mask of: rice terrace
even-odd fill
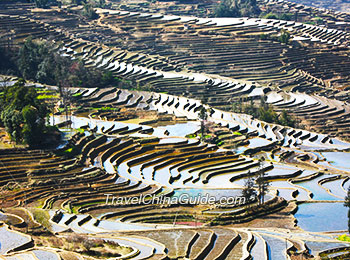
[[[0,260],[178,259],[205,260],[245,260],[350,259],[350,17],[348,1],[241,0],[0,0]]]

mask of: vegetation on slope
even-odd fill
[[[119,86],[121,83],[120,79],[113,77],[112,73],[108,72],[104,73],[100,71],[84,67],[83,63],[79,60],[72,60],[68,57],[62,56],[55,50],[55,46],[45,41],[35,41],[30,38],[28,38],[19,50],[13,49],[8,49],[0,48],[0,73],[7,74],[17,75],[27,80],[33,80],[44,84],[55,85],[62,87],[94,87]]]
[[[216,7],[214,13],[215,17],[255,17],[259,15],[261,11],[257,4],[256,0],[222,0]]]
[[[296,125],[296,121],[288,112],[284,110],[280,113],[275,112],[272,107],[267,104],[264,99],[265,98],[262,98],[259,105],[253,103],[252,99],[250,103],[241,102],[243,101],[237,102],[233,102],[232,106],[233,112],[238,113],[243,113],[248,114],[265,122],[270,123],[274,123],[279,124],[285,126],[295,127]]]
[[[0,96],[0,125],[4,126],[11,139],[18,143],[28,144],[30,146],[36,146],[44,144],[47,136],[52,134],[56,129],[45,124],[46,118],[49,114],[49,110],[45,102],[43,102],[37,98],[38,94],[33,86],[25,86],[25,80],[20,80],[12,86],[8,86],[4,88],[3,95]]]

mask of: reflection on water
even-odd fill
[[[321,185],[324,187],[330,190],[331,193],[338,197],[340,198],[338,199],[344,199],[346,195],[346,193],[341,187],[344,180],[345,179],[338,179],[336,180],[327,182]]]
[[[343,207],[343,203],[307,203],[299,205],[298,210],[295,216],[298,221],[298,226],[307,231],[316,232],[326,231],[343,230],[347,230],[347,208]]]
[[[331,166],[337,168],[341,170],[350,171],[350,153],[342,152],[323,152],[322,155],[324,156]]]
[[[114,129],[122,128],[123,127],[128,126],[129,130],[134,129],[140,127],[138,124],[126,123],[115,121],[106,121],[98,119],[94,119],[83,117],[72,116],[68,118],[72,121],[72,128],[77,129],[75,128],[80,128],[87,125],[91,128],[95,128],[97,125],[97,132],[102,134],[102,126],[104,129],[108,129],[114,125]],[[153,133],[149,136],[165,137],[169,136],[170,137],[174,136],[179,137],[184,137],[189,134],[196,132],[200,127],[200,122],[188,122],[186,123],[181,123],[173,125],[169,125],[162,127],[155,127]],[[66,116],[62,115],[56,115],[50,117],[50,124],[57,124],[66,121]],[[149,129],[149,126],[142,126],[142,129]],[[168,135],[165,134],[165,131],[168,131]]]
[[[312,180],[308,181],[301,182],[297,183],[297,185],[303,187],[312,192],[314,196],[313,199],[316,200],[338,200],[340,199],[336,197],[331,195],[323,188],[317,182],[325,178],[328,178],[332,175],[322,175]]]

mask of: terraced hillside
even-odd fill
[[[285,258],[292,254],[307,254],[306,245],[318,243],[321,248],[347,245],[334,242],[331,237],[327,238],[311,235],[299,237],[298,232],[287,236],[286,230],[263,229],[251,219],[261,215],[251,204],[252,216],[244,207],[215,205],[215,207],[202,205],[185,204],[167,206],[147,203],[115,205],[106,202],[106,193],[124,197],[152,194],[158,197],[167,196],[176,197],[187,187],[196,190],[204,185],[200,183],[206,180],[208,192],[212,192],[218,199],[225,194],[238,194],[243,181],[255,171],[247,170],[253,168],[256,161],[228,150],[219,152],[217,147],[201,143],[197,140],[188,140],[179,136],[187,134],[175,129],[168,128],[168,135],[156,127],[132,125],[115,121],[102,121],[91,115],[89,119],[77,116],[70,118],[77,129],[86,129],[84,134],[75,133],[64,146],[54,153],[23,150],[4,150],[0,160],[9,177],[3,179],[5,191],[2,195],[5,214],[14,213],[9,206],[39,206],[49,211],[51,218],[48,230],[60,233],[68,229],[86,236],[91,233],[99,233],[98,237],[106,241],[113,241],[128,247],[135,255],[135,259],[145,258],[150,259],[188,257],[192,259],[203,257],[210,259],[233,259],[252,256],[257,257],[278,259]],[[271,183],[271,195],[262,214],[270,213],[271,219],[267,223],[273,227],[273,214],[280,216],[295,209],[294,204],[286,205],[286,200],[310,201],[327,200],[334,203],[342,199],[346,192],[339,194],[336,187],[346,185],[348,179],[339,170],[340,175],[329,176],[281,166],[275,161],[273,167],[263,166]],[[253,230],[222,227],[211,228],[208,223],[219,224],[238,223],[250,221]],[[316,165],[320,159],[295,154],[295,160]],[[283,158],[283,151],[269,153],[269,144],[265,144],[266,149],[261,150],[270,158],[275,154]],[[28,253],[46,254],[47,249],[38,248],[27,245],[32,250]],[[15,184],[14,179],[19,186],[26,185],[20,192],[7,188]],[[222,194],[211,191],[214,187],[227,188]],[[55,251],[63,258],[75,253]],[[16,162],[26,160],[30,161],[19,169]],[[86,93],[84,99],[91,99],[94,94],[82,91]],[[284,200],[273,196],[275,190]],[[197,175],[200,181],[197,187],[194,180]],[[284,250],[285,240],[288,236],[287,251]],[[243,152],[247,154],[255,148],[248,148]],[[119,231],[116,235],[103,235],[107,232],[112,233]],[[254,139],[248,135],[247,139],[253,144]],[[22,168],[25,176],[16,173]],[[293,230],[292,223],[283,222]],[[194,228],[184,227],[192,222]],[[56,115],[56,122],[62,120]],[[316,248],[313,254],[321,251]],[[58,155],[64,151],[66,156]],[[232,190],[232,183],[237,188]],[[52,255],[56,249],[50,250]],[[144,107],[140,102],[137,106]],[[34,237],[34,242],[40,238]],[[272,249],[266,251],[266,246]],[[266,252],[263,257],[260,252]],[[15,256],[22,256],[22,252]]]
[[[0,46],[18,49],[29,35],[36,41],[53,43],[58,54],[81,62],[86,67],[101,71],[121,82],[127,82],[128,90],[124,85],[106,87],[50,86],[50,91],[65,93],[64,101],[53,99],[56,103],[49,121],[62,131],[62,142],[54,149],[30,150],[7,143],[7,148],[0,149],[0,259],[277,259],[347,258],[350,248],[345,235],[347,227],[347,210],[343,205],[350,185],[349,70],[349,45],[348,14],[311,8],[285,1],[259,1],[259,6],[268,13],[293,13],[295,21],[259,18],[203,18],[212,16],[214,3],[210,1],[188,4],[168,1],[155,4],[141,1],[111,3],[111,9],[95,8],[99,18],[92,20],[81,15],[82,6],[40,9],[25,3],[0,3]],[[283,121],[265,120],[244,113],[246,107],[269,108],[279,120],[285,114],[293,116],[295,127],[272,123]],[[196,197],[210,197],[214,201],[198,201]],[[247,187],[252,194],[246,197]],[[324,20],[313,20],[318,15]]]
[[[286,110],[300,118],[301,125],[306,128],[313,126],[312,130],[321,132],[348,139],[348,130],[344,122],[348,116],[348,94],[347,85],[348,77],[346,68],[348,63],[347,48],[341,47],[347,45],[348,35],[346,31],[292,22],[261,19],[189,19],[185,17],[168,17],[100,10],[100,18],[94,23],[82,21],[85,29],[76,31],[76,24],[81,22],[81,18],[71,13],[63,11],[39,12],[30,18],[31,24],[35,18],[38,22],[29,31],[23,32],[23,25],[28,20],[2,15],[4,28],[10,23],[19,41],[29,35],[41,37],[46,34],[48,38],[62,39],[62,53],[83,59],[86,65],[113,72],[117,76],[130,80],[140,85],[145,85],[159,92],[165,92],[175,95],[184,95],[206,101],[209,105],[227,110],[231,110],[231,104],[241,98],[254,99],[271,95],[271,91],[283,91],[280,104],[275,100],[271,102],[276,110]],[[276,34],[283,29],[290,32],[294,41],[298,41],[303,47],[293,47],[269,40],[257,40],[261,34]],[[328,123],[316,116],[311,117],[303,112],[309,109],[323,114],[322,108],[332,112]],[[52,24],[51,15],[62,16],[59,21],[73,20],[69,25],[54,23],[50,26],[44,26],[43,22]],[[62,33],[54,32],[55,28],[60,28],[70,35],[74,35],[77,39],[67,39]],[[102,39],[107,46],[100,46],[93,43]],[[331,129],[323,128],[329,123],[333,123]],[[308,94],[300,96],[299,92]],[[19,21],[13,24],[14,18]],[[217,94],[214,98],[211,93]],[[118,36],[123,35],[122,40]]]

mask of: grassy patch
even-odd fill
[[[40,209],[39,209],[35,208],[37,209],[32,209],[31,211],[33,215],[35,220],[43,226],[47,228],[49,230],[51,230],[51,225],[49,221],[50,217],[49,213],[47,211]]]
[[[211,135],[205,135],[204,134],[203,139],[207,139],[211,138]],[[198,137],[202,138],[202,135],[200,134],[198,134]]]
[[[239,132],[237,131],[232,133],[234,134],[232,135],[239,135],[237,136],[243,135]]]
[[[42,95],[38,95],[37,98],[38,99],[40,100],[45,99],[58,99],[59,97],[59,95],[54,95],[40,94]]]
[[[78,128],[74,130],[82,134],[86,131],[85,130],[81,128]]]
[[[350,236],[349,236],[345,234],[342,235],[338,237],[336,238],[341,241],[350,242]]]
[[[73,148],[69,148],[64,151],[66,153],[71,153],[73,150]]]

